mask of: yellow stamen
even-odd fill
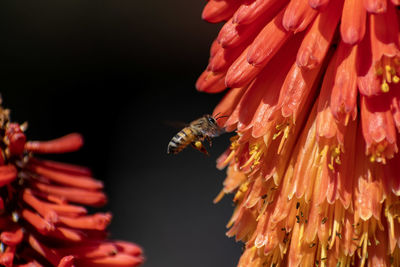
[[[234,203],[235,202],[240,199],[243,195],[248,189],[249,181],[248,181],[244,183],[243,183],[238,190],[233,199]]]
[[[392,79],[393,83],[397,84],[400,80],[399,76],[395,75],[394,75]]]
[[[381,85],[381,88],[382,92],[386,93],[389,92],[389,86],[386,81],[385,79]]]
[[[225,194],[224,190],[221,190],[219,194],[214,198],[213,203],[217,203],[223,198]]]

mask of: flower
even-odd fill
[[[102,182],[94,179],[89,168],[37,158],[37,154],[54,154],[76,151],[84,144],[81,134],[73,133],[51,141],[27,141],[24,132],[27,125],[10,122],[9,111],[0,106],[0,132],[1,136],[0,147],[0,224],[1,228],[0,239],[0,265],[8,267],[13,266],[27,267],[52,266],[66,267],[73,266],[139,266],[143,261],[143,251],[138,245],[124,241],[107,240],[107,234],[105,230],[112,217],[110,213],[102,213],[88,214],[87,209],[79,204],[97,207],[104,205],[108,199],[102,191],[103,186]]]
[[[231,88],[212,113],[229,116],[218,121],[228,131],[237,131],[230,147],[217,161],[217,167],[221,169],[228,165],[224,188],[215,200],[219,201],[225,193],[234,193],[235,210],[228,224],[228,235],[245,242],[245,249],[238,266],[349,266],[400,266],[400,156],[398,152],[398,134],[400,130],[400,74],[399,27],[400,17],[397,0],[293,0],[289,1],[269,0],[209,0],[204,9],[202,18],[213,23],[226,20],[211,48],[209,63],[196,85],[199,91],[215,93]]]

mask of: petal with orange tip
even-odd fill
[[[301,108],[301,105],[305,103],[306,99],[312,94],[315,88],[314,84],[317,79],[318,75],[321,65],[318,67],[311,70],[306,70],[301,68],[295,63],[292,67],[288,73],[280,91],[280,94],[278,104],[279,109],[276,111],[280,111],[282,116],[286,118],[291,116],[296,119]]]
[[[222,21],[227,20],[231,17],[236,10],[240,4],[240,2],[239,1],[227,0],[210,0],[206,5],[203,10],[202,17],[205,20],[212,23],[217,23]]]
[[[53,170],[42,166],[33,164],[32,163],[27,166],[28,169],[36,174],[40,175],[53,182],[66,185],[68,186],[81,188],[91,190],[98,190],[103,188],[103,183],[88,176],[75,175]]]
[[[349,118],[355,121],[357,114],[357,75],[355,66],[357,46],[346,45],[343,41],[339,45],[337,52],[336,67],[336,74],[330,98],[330,108],[333,116],[343,125],[347,125]]]
[[[291,31],[295,33],[305,30],[308,25],[313,21],[315,17],[318,13],[318,11],[314,9],[309,5],[308,0],[291,0],[287,6],[283,16],[282,23],[283,27],[288,31]],[[336,0],[331,0],[334,1]]]
[[[282,24],[283,15],[285,10],[283,10],[277,14],[274,19],[267,24],[258,35],[250,46],[247,55],[247,59],[248,63],[254,66],[258,67],[262,67],[266,65],[269,61],[278,51],[282,46],[292,35],[292,33],[285,30]]]
[[[340,29],[342,40],[346,43],[352,45],[361,42],[364,37],[366,29],[366,11],[363,5],[363,0],[353,0],[351,1],[344,1],[344,3],[341,22]]]
[[[261,17],[265,16],[272,10],[276,7],[282,7],[289,1],[287,0],[282,1],[278,0],[257,0],[253,1],[250,1],[250,3],[246,3],[240,6],[233,16],[233,24],[244,25],[252,23]]]
[[[33,187],[45,193],[52,194],[56,196],[63,197],[67,200],[72,202],[84,204],[94,206],[99,206],[103,205],[108,201],[104,193],[99,191],[91,191],[75,188],[70,188],[45,184],[41,183],[33,183]]]
[[[216,53],[214,57],[210,59],[207,69],[215,73],[225,73],[234,61],[239,57],[243,50],[247,47],[247,43],[244,44],[237,47],[232,47],[221,49]]]
[[[387,10],[387,0],[364,0],[364,8],[370,13],[378,14],[381,13],[385,13]]]
[[[378,74],[373,57],[371,47],[369,30],[367,29],[366,35],[362,42],[358,45],[356,59],[357,84],[359,91],[362,95],[369,96],[378,95],[382,93],[381,82],[378,76]]]
[[[329,3],[331,1],[329,0],[309,0],[308,2],[310,6],[314,9],[321,10],[319,11],[325,10],[325,9]]]
[[[398,150],[396,142],[396,131],[392,115],[390,109],[390,100],[387,94],[379,96],[371,97],[369,98],[361,95],[361,121],[362,131],[366,144],[366,154],[371,156],[371,160],[376,161],[374,160],[385,162],[386,158],[392,158],[394,154]]]
[[[248,90],[245,94],[241,101],[241,108],[239,111],[238,125],[237,130],[242,131],[253,126],[253,122],[257,121],[263,123],[263,118],[265,118],[267,123],[272,113],[272,106],[276,106],[281,84],[282,84],[292,64],[294,63],[296,51],[295,49],[284,49],[277,54],[257,77],[252,85],[250,85]]]
[[[72,133],[67,135],[53,140],[47,141],[28,141],[25,145],[25,149],[30,152],[42,154],[55,153],[61,153],[72,152],[80,149],[83,144],[83,138],[80,134],[76,133]]]
[[[330,45],[338,23],[340,16],[340,12],[342,8],[342,1],[339,1],[339,3],[335,2],[331,2],[327,8],[327,9],[320,13],[314,21],[311,27],[306,34],[298,51],[297,58],[297,64],[302,67],[309,69],[311,69],[321,64],[324,59],[326,55]]]
[[[378,14],[376,15],[370,14],[370,24],[371,46],[373,58],[374,62],[380,61],[383,55],[389,57],[400,57],[399,46],[399,26],[396,12],[396,8],[389,2],[387,10],[384,14]]]
[[[259,67],[254,66],[247,61],[248,48],[243,51],[241,55],[234,61],[226,73],[225,82],[226,87],[233,88],[242,87],[246,87],[262,70],[263,66]]]
[[[226,88],[225,83],[225,73],[214,73],[211,71],[205,70],[200,76],[197,81],[196,83],[196,87],[198,91],[210,93],[217,93],[222,91]]]

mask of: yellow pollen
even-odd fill
[[[258,144],[255,144],[250,147],[250,152],[248,153],[252,156],[246,161],[246,163],[239,168],[243,169],[247,167],[251,164],[254,166],[258,165],[260,163],[260,159],[264,151],[264,145],[260,150],[260,144],[256,143]]]
[[[334,170],[334,163],[338,164],[339,165],[341,164],[340,155],[341,151],[339,147],[337,146],[336,146],[331,150],[331,154],[330,163],[329,162],[328,166],[330,170]]]
[[[399,75],[398,77],[399,72],[399,68],[400,62],[399,58],[395,57],[396,58],[391,58],[384,56],[383,57],[376,65],[375,75],[381,77],[381,91],[385,93],[389,92],[390,88],[390,83],[398,83],[400,80]]]
[[[248,189],[248,185],[249,183],[248,181],[244,183],[243,183],[238,190],[233,199],[234,203],[235,202],[240,199],[243,195]]]
[[[385,80],[384,80],[382,84],[381,83],[381,88],[382,92],[386,93],[389,92],[389,86]]]

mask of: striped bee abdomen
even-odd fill
[[[171,154],[176,154],[180,152],[182,150],[188,145],[192,142],[194,141],[195,137],[192,131],[189,127],[185,127],[172,138],[168,145],[167,152],[168,154],[173,153]]]

